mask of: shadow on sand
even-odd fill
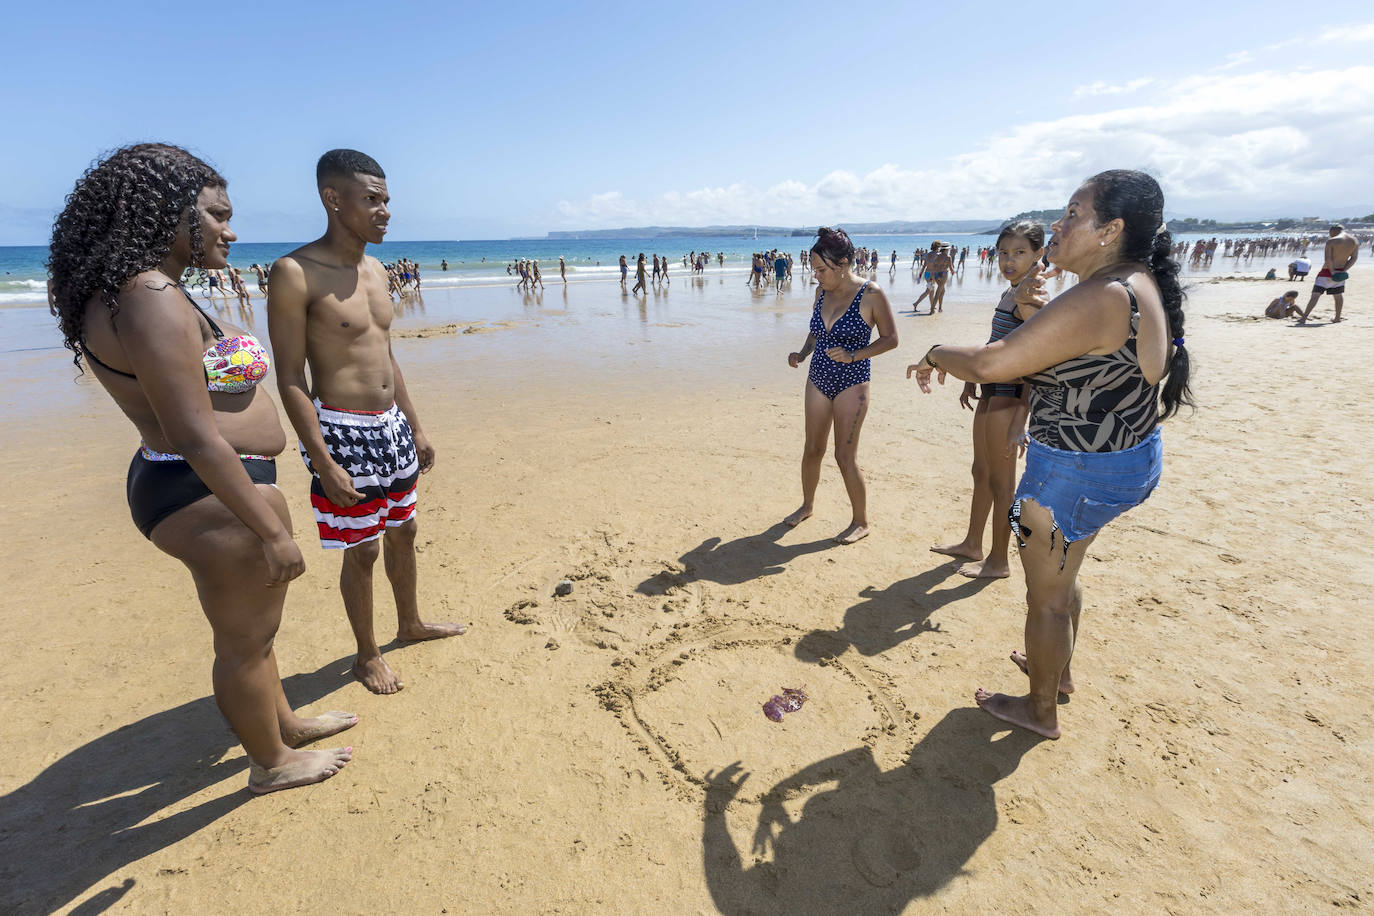
[[[955,574],[959,561],[948,562],[880,590],[869,587],[860,592],[861,601],[847,610],[839,630],[817,630],[801,638],[795,649],[798,658],[807,661],[833,656],[852,646],[864,656],[873,656],[887,651],[924,632],[939,632],[939,624],[931,624],[928,619],[934,612],[951,603],[970,597],[997,580],[960,578],[960,584],[935,592],[935,587]]]
[[[121,727],[72,751],[43,770],[31,782],[0,798],[0,913],[48,913],[66,905],[121,868],[201,830],[254,797],[246,788],[247,761],[242,755],[221,759],[239,744],[218,711],[213,697],[206,696]],[[351,682],[351,655],[325,665],[315,672],[292,675],[282,682],[293,709],[311,705]],[[165,817],[160,813],[233,775],[240,774],[238,790]],[[116,904],[134,887],[134,879],[125,879],[90,898],[72,912],[99,913]]]
[[[639,585],[636,590],[641,594],[660,595],[669,587],[683,584],[683,581],[709,581],[724,585],[739,585],[762,577],[783,573],[787,563],[798,557],[839,546],[831,538],[794,545],[779,544],[778,539],[792,528],[780,522],[760,533],[725,542],[718,537],[711,537],[681,556],[680,561],[686,569],[684,574],[658,573]]]
[[[1043,739],[1001,723],[977,708],[954,709],[915,746],[905,764],[883,773],[865,746],[817,762],[772,787],[764,797],[747,865],[726,827],[725,810],[747,777],[737,763],[708,776],[703,835],[704,870],[714,903],[723,914],[824,912],[897,913],[915,899],[932,894],[956,877],[999,822],[994,784],[1014,771],[1025,753]],[[834,786],[809,797],[795,823],[782,807],[782,800],[830,782]],[[760,860],[771,851],[771,861]]]

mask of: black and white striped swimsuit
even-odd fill
[[[988,342],[991,343],[1003,339],[1024,322],[1016,313],[1014,298],[1011,311],[1001,309],[1002,302],[1011,297],[1004,295],[994,312],[991,335]],[[985,400],[995,396],[1011,398],[1019,400],[1023,393],[1023,386],[1019,381],[1006,383],[985,383],[981,385],[981,396]]]
[[[1054,449],[1085,452],[1114,452],[1138,446],[1158,425],[1158,384],[1148,384],[1138,362],[1137,339],[1140,316],[1136,296],[1127,281],[1112,277],[1110,282],[1120,283],[1128,293],[1131,311],[1129,334],[1123,346],[1111,354],[1077,356],[1024,379],[1032,386],[1028,434],[1039,442]]]

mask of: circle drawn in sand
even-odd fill
[[[673,783],[696,794],[707,786],[706,775],[738,760],[751,777],[736,800],[757,802],[774,786],[814,762],[867,744],[884,770],[900,762],[912,745],[911,718],[879,672],[872,670],[854,652],[813,662],[798,659],[794,647],[802,631],[774,624],[746,629],[735,628],[685,640],[671,640],[659,647],[647,669],[633,670],[597,689],[603,706],[614,712],[640,746],[656,760]],[[804,687],[810,699],[800,710],[787,714],[780,724],[765,718],[761,705],[784,687]],[[836,771],[834,779],[848,774]]]

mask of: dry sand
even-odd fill
[[[850,518],[837,470],[826,464],[816,516],[793,531],[776,523],[797,505],[803,375],[783,362],[804,334],[805,300],[739,296],[747,333],[727,347],[702,314],[618,298],[505,324],[434,320],[435,336],[398,338],[397,349],[440,461],[421,486],[421,599],[431,616],[473,623],[466,637],[389,651],[408,686],[397,697],[374,697],[347,676],[351,643],[336,589],[338,559],[315,545],[302,466],[288,452],[279,473],[310,568],[292,587],[277,648],[289,697],[307,710],[356,710],[353,762],[326,784],[257,798],[246,792],[246,760],[209,698],[210,638],[185,571],[136,535],[124,504],[122,476],[134,438],[102,393],[56,370],[53,401],[10,427],[3,469],[12,486],[2,621],[13,647],[0,670],[0,911],[529,913],[1078,912],[1291,912],[1369,907],[1374,896],[1370,622],[1374,311],[1368,283],[1352,283],[1347,323],[1303,328],[1252,318],[1287,284],[1229,281],[1195,287],[1188,330],[1202,410],[1166,425],[1166,478],[1155,495],[1100,536],[1084,569],[1084,622],[1059,743],[1008,730],[972,705],[973,688],[1021,689],[1007,651],[1020,647],[1024,604],[1018,563],[1010,580],[970,583],[927,547],[962,533],[968,497],[969,420],[950,389],[924,398],[902,373],[934,341],[972,342],[987,332],[986,306],[901,321],[902,349],[878,360],[862,452],[875,534],[852,548],[828,543]],[[804,685],[812,700],[777,725],[759,707],[783,686]],[[393,618],[379,575],[379,633]],[[568,577],[573,594],[553,599],[554,583]]]

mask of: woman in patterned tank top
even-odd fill
[[[1158,422],[1192,402],[1188,383],[1189,361],[1183,338],[1183,298],[1170,235],[1163,225],[1163,194],[1155,180],[1141,172],[1113,170],[1091,177],[1073,194],[1046,250],[1053,267],[1042,275],[1038,266],[1017,290],[1017,304],[1043,307],[1003,339],[978,347],[935,346],[908,371],[928,393],[933,372],[943,384],[947,372],[966,381],[997,383],[1022,378],[1032,387],[1027,461],[1009,514],[1027,581],[1026,650],[1011,659],[1030,677],[1030,694],[1018,696],[976,690],[975,701],[995,717],[1050,738],[1058,738],[1057,693],[1075,689],[1070,669],[1082,602],[1076,576],[1089,546],[1106,523],[1146,499],[1161,479],[1162,445]],[[1048,302],[1044,280],[1063,271],[1078,275],[1080,282]]]

